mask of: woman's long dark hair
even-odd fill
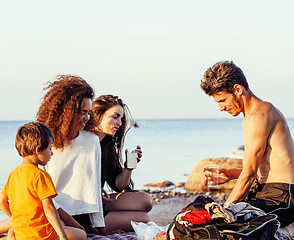
[[[128,122],[128,107],[124,104],[122,100],[116,96],[110,95],[101,95],[93,102],[92,107],[92,115],[85,128],[87,130],[97,134],[97,127],[102,120],[104,113],[109,109],[114,106],[119,105],[123,108],[124,114],[121,120],[122,124],[116,132],[114,136],[106,135],[99,144],[101,144],[102,160],[102,187],[106,181],[110,187],[114,190],[119,192],[120,190],[116,188],[115,184],[115,180],[118,174],[119,174],[123,171],[122,162],[122,150]],[[132,179],[125,189],[127,191],[133,190],[133,182]]]

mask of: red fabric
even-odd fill
[[[189,212],[184,216],[180,218],[182,219],[180,220],[191,222],[193,224],[198,225],[203,224],[207,224],[211,222],[212,220],[209,215],[207,210],[194,210]]]

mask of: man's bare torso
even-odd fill
[[[246,122],[252,115],[256,114],[260,114],[268,119],[264,122],[266,122],[268,130],[267,135],[265,139],[266,143],[265,150],[259,165],[258,174],[259,179],[260,183],[272,182],[276,182],[294,184],[294,145],[292,137],[285,118],[272,104],[258,100],[255,104],[254,109],[248,116],[244,117],[243,128],[243,132],[250,131],[250,129],[246,129]],[[246,138],[244,138],[245,152],[246,150],[246,146],[250,146],[251,142],[246,142]]]

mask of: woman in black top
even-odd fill
[[[117,96],[107,95],[102,95],[93,102],[92,109],[92,116],[85,129],[94,133],[97,134],[100,140],[102,155],[102,176],[101,183],[103,188],[105,183],[105,182],[117,193],[107,194],[105,190],[103,197],[105,221],[105,229],[107,233],[115,232],[120,230],[125,231],[134,231],[129,221],[146,222],[150,220],[148,213],[152,207],[152,199],[147,193],[133,190],[133,183],[131,179],[132,169],[127,168],[126,162],[122,165],[122,149],[127,126],[127,118],[126,114],[127,110],[127,106]],[[140,146],[138,146],[133,152],[137,152],[137,162],[140,162],[142,155],[142,151]]]

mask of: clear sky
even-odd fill
[[[205,70],[216,62],[224,60],[232,60],[242,68],[254,93],[262,99],[272,102],[289,118],[294,116],[294,13],[294,0],[249,0],[245,1],[231,0],[145,0],[110,0],[106,1],[94,0],[90,1],[60,0],[41,1],[20,0],[18,1],[0,1],[0,107],[1,111],[0,120],[34,120],[46,82],[53,81],[58,74],[73,74],[81,76],[93,86],[97,96],[109,93],[120,96],[129,107],[134,118],[230,118],[229,114],[219,112],[216,103],[200,89],[199,84]]]

